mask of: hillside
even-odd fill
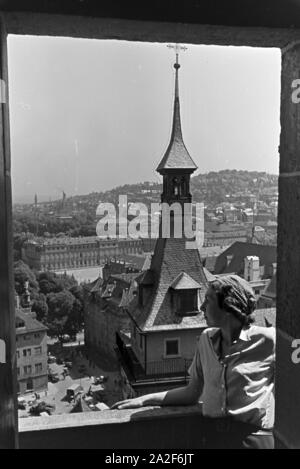
[[[200,174],[191,178],[191,190],[194,202],[203,202],[208,205],[215,205],[227,201],[232,201],[253,196],[260,197],[276,195],[277,191],[278,176],[263,172],[231,170],[223,170],[218,172],[210,172],[206,174]],[[109,191],[94,193],[88,195],[72,197],[68,199],[70,202],[83,204],[86,202],[97,205],[101,201],[117,203],[120,195],[127,195],[129,202],[143,202],[147,204],[150,202],[159,201],[162,189],[162,185],[154,182],[142,182],[144,183],[128,184],[117,187]]]

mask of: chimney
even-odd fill
[[[244,279],[250,282],[252,281],[256,281],[260,280],[260,261],[258,256],[247,256],[244,260]]]
[[[231,254],[232,255],[227,255],[226,258],[226,267],[228,267],[232,260],[233,259],[233,255]]]

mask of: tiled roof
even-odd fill
[[[197,289],[201,288],[201,285],[192,278],[186,273],[185,272],[181,272],[172,283],[171,286],[174,290],[193,289]]]
[[[154,275],[153,273],[150,269],[143,272],[136,278],[137,282],[141,285],[153,285],[154,281]]]
[[[100,275],[96,280],[90,283],[86,284],[83,285],[83,288],[88,291],[92,293],[99,292],[102,286],[104,281],[102,277]]]
[[[168,324],[163,325],[153,326],[149,330],[149,332],[167,331],[174,330],[191,329],[206,328],[207,324],[205,319],[203,313],[199,313],[199,314],[192,316],[186,316],[181,318],[180,322]]]
[[[205,221],[205,222],[204,226],[205,232],[214,233],[225,233],[227,232],[232,233],[237,232],[246,231],[245,225],[241,224],[235,224],[221,223],[217,223],[209,221]]]
[[[25,313],[20,309],[19,308],[16,312],[16,320],[24,322],[25,326],[26,327],[21,329],[23,330],[16,329],[16,334],[18,335],[23,334],[28,332],[45,331],[47,330],[47,327],[36,319],[29,313]]]
[[[120,274],[114,274],[110,275],[111,280],[112,279],[119,280],[125,282],[129,284],[134,280],[141,274],[139,273],[122,273]]]
[[[197,327],[203,319],[202,314],[184,317],[178,315],[172,311],[170,300],[170,288],[175,279],[184,271],[197,285],[201,286],[200,295],[200,301],[203,302],[207,286],[207,279],[204,273],[198,249],[186,249],[185,238],[159,238],[156,244],[154,254],[152,258],[151,268],[154,278],[154,285],[150,289],[149,297],[147,303],[144,307],[140,307],[137,297],[130,306],[129,311],[139,326],[144,330],[155,330],[160,327],[164,328],[174,326],[174,328],[181,328]]]
[[[215,267],[215,274],[228,273],[233,272],[239,274],[243,273],[244,269],[244,258],[247,256],[258,256],[260,260],[260,266],[271,265],[276,262],[276,258],[277,254],[276,250],[276,246],[263,245],[245,242],[237,242],[233,243],[233,244],[221,254],[218,257]],[[227,256],[232,256],[231,260],[227,265]]]
[[[114,283],[108,282],[104,287],[101,296],[101,298],[106,299],[111,297],[116,286],[116,283]]]
[[[122,295],[121,301],[120,301],[119,305],[120,309],[122,306],[123,308],[128,307],[134,298],[135,297],[135,293],[137,293],[137,287],[136,282],[132,281],[130,286],[129,289],[127,289],[123,290]]]
[[[135,279],[141,274],[139,273],[125,273],[121,274],[112,274],[105,282],[102,278],[96,279],[98,280],[84,287],[90,292],[98,292],[102,300],[105,300],[102,305],[109,304],[113,305],[116,307],[125,307],[132,301],[134,297],[134,293],[137,289],[137,283]]]
[[[140,255],[122,254],[123,255],[117,257],[121,258],[121,260],[125,261],[126,264],[130,264],[134,267],[140,271],[148,269],[151,263],[151,255],[147,254]]]

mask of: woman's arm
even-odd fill
[[[112,407],[112,409],[124,409],[141,407],[146,406],[151,406],[155,405],[162,406],[171,406],[176,405],[180,406],[191,405],[196,404],[202,392],[202,385],[199,381],[192,378],[187,386],[157,393],[153,393],[142,396],[132,399],[122,401],[115,403]]]

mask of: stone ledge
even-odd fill
[[[23,433],[45,431],[49,431],[59,429],[67,429],[91,426],[111,425],[138,422],[153,420],[198,416],[202,416],[201,404],[193,406],[155,407],[146,407],[133,409],[119,410],[106,410],[99,412],[93,412],[59,415],[55,415],[47,417],[31,417],[19,419],[19,432]]]

